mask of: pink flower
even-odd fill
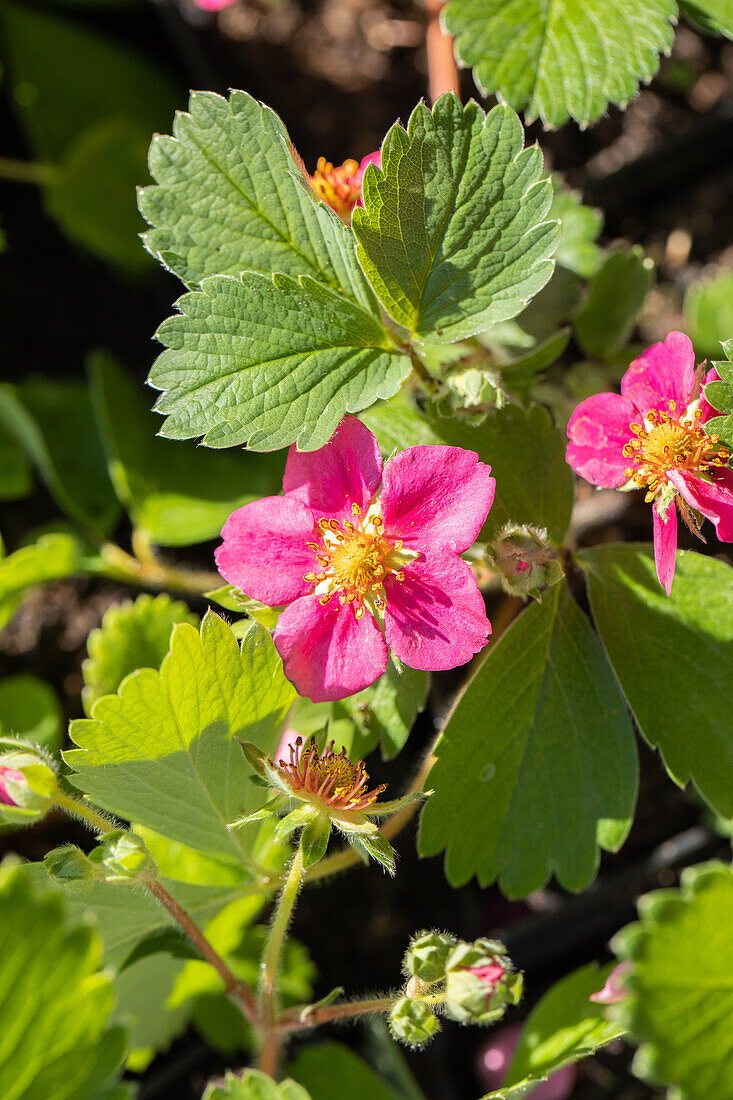
[[[473,573],[459,555],[475,542],[493,500],[495,481],[474,452],[447,446],[416,446],[400,452],[384,466],[374,435],[357,418],[345,416],[330,442],[315,452],[299,452],[291,446],[284,475],[284,496],[263,498],[233,512],[224,526],[216,560],[221,576],[246,594],[271,606],[285,606],[273,636],[287,675],[301,694],[315,701],[337,700],[358,692],[375,681],[387,669],[389,650],[409,667],[431,670],[448,669],[466,662],[485,645],[491,629]]]
[[[205,11],[218,11],[233,4],[237,0],[194,0],[196,6]]]
[[[25,783],[25,773],[6,766],[0,765],[0,803],[9,806],[17,806],[18,804],[8,791],[7,783]]]
[[[315,173],[309,178],[311,185],[318,196],[326,203],[346,222],[350,223],[352,212],[355,206],[363,207],[361,194],[363,178],[366,168],[371,162],[381,168],[381,151],[377,151],[363,158],[359,164],[353,159],[346,160],[341,166],[335,167],[323,157],[319,158]]]
[[[568,426],[567,461],[577,473],[595,485],[613,488],[647,488],[646,501],[652,503],[655,559],[658,579],[669,596],[674,576],[678,509],[687,526],[699,536],[700,516],[711,520],[721,541],[733,542],[733,472],[727,465],[730,455],[714,435],[707,436],[701,425],[716,414],[701,394],[702,370],[696,370],[692,343],[684,333],[671,332],[664,342],[653,345],[631,363],[621,382],[621,394],[604,393],[588,398],[577,407]],[[704,384],[718,378],[714,367],[704,378]]]
[[[631,970],[630,962],[621,962],[609,974],[603,988],[590,996],[589,1001],[605,1005],[617,1003],[627,998],[629,994],[623,983],[624,976]]]

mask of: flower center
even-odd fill
[[[381,515],[369,513],[362,518],[360,506],[353,504],[354,522],[347,520],[340,524],[336,519],[320,519],[321,543],[309,542],[308,546],[314,552],[321,570],[307,573],[304,579],[315,584],[321,603],[325,606],[336,592],[341,604],[354,603],[356,619],[360,619],[365,614],[365,606],[374,615],[374,610],[383,611],[385,606],[383,584],[386,574],[392,574],[399,582],[404,580],[403,565],[414,556],[413,552],[403,550],[401,540],[390,541],[383,535]]]
[[[720,445],[718,435],[707,435],[700,423],[701,413],[698,409],[691,415],[687,412],[681,417],[677,417],[675,402],[670,399],[668,412],[651,409],[644,424],[632,423],[629,427],[636,437],[625,444],[622,453],[633,461],[625,476],[641,488],[648,488],[646,499],[649,503],[668,481],[667,471],[671,469],[688,471],[704,475],[714,468],[726,465],[730,456],[729,451]]]
[[[365,809],[375,801],[387,785],[382,785],[370,791],[366,789],[370,778],[362,761],[352,764],[347,758],[345,749],[336,755],[332,740],[322,754],[318,752],[315,738],[311,737],[304,748],[302,738],[298,737],[290,748],[290,761],[280,760],[278,764],[280,772],[294,792],[305,792],[333,809],[346,810]]]
[[[310,179],[311,186],[319,197],[333,209],[344,221],[348,219],[361,194],[361,181],[356,175],[360,166],[354,159],[348,159],[338,168],[321,156],[317,163],[316,171]]]

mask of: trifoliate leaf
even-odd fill
[[[363,182],[363,207],[352,214],[359,261],[388,314],[418,340],[441,343],[459,340],[516,315],[551,277],[559,226],[546,220],[552,197],[551,181],[544,173],[539,147],[525,149],[522,127],[514,111],[500,105],[486,115],[474,101],[463,107],[454,92],[440,97],[431,111],[422,103],[413,111],[407,130],[395,123],[385,139],[382,150],[382,169],[369,165]]]
[[[634,1062],[634,1072],[648,1080],[677,1086],[670,1094],[681,1100],[729,1100],[733,1095],[733,1062],[730,1055],[733,1026],[733,940],[730,927],[730,915],[733,910],[733,869],[715,861],[683,871],[681,890],[658,890],[639,899],[640,923],[626,927],[611,943],[619,956],[633,964],[623,983],[631,995],[620,1007],[619,1018],[641,1045]]]
[[[671,48],[677,12],[676,0],[627,0],[621,5],[613,0],[449,0],[445,14],[445,26],[456,38],[456,52],[461,63],[474,68],[474,77],[485,95],[495,93],[517,110],[525,110],[529,122],[539,117],[546,127],[560,127],[571,117],[583,125],[598,120],[611,102],[624,104],[635,95],[640,82],[647,82],[658,70],[660,53]]]
[[[182,601],[175,601],[163,593],[155,597],[143,593],[134,602],[129,601],[108,609],[103,618],[101,626],[90,633],[87,640],[88,657],[81,668],[85,685],[82,695],[85,712],[89,715],[94,702],[103,695],[116,693],[123,679],[130,673],[141,668],[158,668],[168,651],[171,630],[176,623],[185,622],[196,624],[198,620]]]
[[[630,251],[618,250],[610,253],[590,284],[587,296],[574,321],[575,335],[585,354],[606,362],[611,361],[626,345],[632,333],[636,320],[654,280],[654,266],[652,260],[645,256],[642,249],[637,246]]]
[[[66,753],[66,760],[76,773],[68,778],[103,808],[198,850],[231,859],[245,859],[242,832],[228,831],[227,823],[254,809],[260,794],[249,781],[250,770],[236,738],[250,739],[271,753],[276,747],[279,728],[294,695],[269,635],[254,622],[243,638],[241,652],[230,628],[218,616],[208,613],[199,632],[187,623],[177,624],[170,639],[170,651],[159,672],[144,668],[125,680],[118,695],[102,697],[94,706],[91,719],[73,722],[69,733],[79,748]]]
[[[303,275],[299,280],[283,275],[268,276],[246,273],[239,278],[214,276],[204,281],[202,291],[185,295],[178,303],[181,313],[165,321],[156,335],[167,347],[151,369],[150,385],[163,391],[155,408],[168,416],[159,434],[175,440],[203,435],[205,444],[219,448],[247,443],[253,450],[273,450],[296,441],[302,450],[316,449],[328,442],[346,412],[357,412],[396,393],[411,370],[409,359],[392,343],[381,323],[354,301]]]
[[[558,982],[543,996],[527,1018],[502,1088],[487,1095],[483,1100],[515,1100],[529,1094],[537,1083],[561,1068],[591,1054],[623,1033],[623,1028],[607,1020],[602,1006],[589,1001],[590,995],[600,990],[612,966],[600,967],[591,963],[572,973]]]
[[[684,302],[685,330],[693,341],[697,357],[703,359],[718,360],[721,355],[721,345],[733,335],[733,273],[724,272],[717,276],[692,284],[687,291]],[[731,0],[731,11],[733,20],[733,0]]]
[[[90,1096],[116,1072],[124,1052],[121,1032],[108,1030],[108,1020],[116,999],[111,977],[100,970],[101,948],[94,931],[73,917],[63,899],[51,888],[43,889],[42,880],[33,882],[27,867],[6,867],[0,870],[0,950],[4,961],[0,975],[0,1095],[6,1100],[76,1100],[81,1096]]]
[[[599,847],[618,850],[631,824],[637,785],[637,759],[632,727],[610,668],[588,622],[563,585],[555,585],[541,602],[528,607],[478,666],[451,715],[436,748],[437,761],[430,773],[429,786],[435,789],[423,812],[418,848],[426,856],[446,849],[446,874],[451,885],[462,885],[475,874],[483,886],[497,879],[506,895],[519,898],[544,885],[553,872],[564,887],[576,891],[587,885],[598,869]]]
[[[564,186],[559,176],[552,175],[554,195],[548,218],[560,220],[560,235],[556,257],[558,265],[584,278],[589,278],[596,273],[601,263],[601,252],[596,242],[603,225],[603,215],[601,211],[583,204],[579,192]]]
[[[228,100],[209,92],[192,92],[188,113],[177,113],[172,136],[155,136],[150,149],[149,166],[158,186],[143,188],[138,199],[141,212],[153,227],[143,238],[149,251],[191,288],[197,286],[206,276],[251,271],[267,275],[277,271],[295,277],[306,275],[370,309],[374,299],[355,259],[353,234],[331,210],[317,203],[295,158],[287,131],[277,114],[242,91],[233,91]]]
[[[325,1042],[305,1047],[288,1067],[288,1073],[308,1091],[313,1100],[342,1100],[346,1097],[374,1100],[401,1100],[400,1095],[365,1062],[343,1044],[335,1042]]]
[[[111,479],[119,498],[130,514],[134,525],[160,546],[188,545],[217,537],[229,515],[239,507],[255,499],[280,492],[282,484],[283,460],[282,455],[267,457],[240,452],[228,454],[201,449],[194,451],[191,444],[162,439],[156,435],[161,426],[160,418],[150,410],[150,394],[126,375],[111,356],[97,353],[90,360],[91,389],[94,408],[100,427]]]
[[[245,1070],[242,1078],[228,1072],[223,1081],[209,1085],[202,1100],[311,1100],[309,1094],[300,1086],[290,1079],[277,1083],[269,1076],[256,1070]]]
[[[701,29],[716,34],[721,34],[728,38],[733,38],[733,0],[680,0],[680,11],[688,20]]]
[[[733,732],[730,714],[730,686],[733,676],[733,570],[723,562],[691,552],[678,552],[676,574],[669,598],[657,581],[652,548],[642,545],[622,545],[583,550],[578,560],[588,571],[590,602],[595,621],[609,659],[640,730],[652,747],[658,747],[670,776],[681,786],[691,779],[703,798],[723,816],[733,816],[733,786],[730,781],[733,758]]]
[[[24,449],[59,505],[68,516],[100,534],[107,534],[119,517],[119,508],[107,471],[101,444],[92,413],[88,391],[82,383],[37,379],[15,386],[6,383],[0,387],[0,421]]]
[[[48,684],[31,674],[24,673],[0,679],[0,735],[19,737],[53,751],[58,750],[63,742],[63,715],[56,693]]]

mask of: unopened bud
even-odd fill
[[[92,850],[89,857],[98,878],[109,883],[133,883],[155,874],[155,864],[143,840],[135,834],[124,830],[115,830],[105,835],[98,846]]]
[[[503,945],[494,941],[481,939],[472,944],[462,943],[456,946],[447,964],[447,977],[445,993],[445,1008],[448,1015],[461,1022],[490,1023],[502,1016],[506,1005],[518,1003],[522,990],[522,975],[514,971],[511,962],[505,954]]]
[[[423,1045],[435,1036],[440,1028],[440,1024],[428,1005],[423,1000],[405,996],[396,1001],[390,1012],[389,1017],[390,1028],[395,1039],[412,1046]]]
[[[82,850],[71,844],[67,844],[48,852],[44,860],[44,864],[51,878],[67,889],[82,890],[91,885],[96,876],[94,866]]]
[[[41,820],[52,808],[58,789],[56,773],[42,754],[19,744],[0,754],[0,823],[14,825],[29,825]],[[2,741],[2,747],[11,746],[12,742]]]
[[[456,944],[455,938],[447,934],[435,932],[422,932],[415,936],[412,940],[405,956],[404,965],[405,973],[418,978],[423,982],[430,984],[440,981],[445,977],[447,961]]]
[[[508,523],[503,529],[493,547],[492,557],[506,591],[514,595],[540,597],[542,592],[562,579],[563,571],[556,550],[551,544],[546,530],[528,525],[519,526]]]

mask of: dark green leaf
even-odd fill
[[[696,26],[703,30],[716,34],[721,34],[733,39],[733,0],[680,0],[680,12]]]
[[[26,496],[31,492],[33,485],[32,471],[24,451],[12,434],[0,422],[0,500],[6,501],[20,499]]]
[[[619,250],[610,253],[591,283],[585,300],[575,319],[575,335],[584,352],[589,356],[610,362],[626,345],[632,333],[636,320],[654,280],[654,266],[652,260],[645,257],[642,249],[637,246],[629,251]]]
[[[348,1097],[357,1100],[401,1100],[398,1094],[362,1060],[344,1045],[336,1042],[327,1042],[314,1046],[306,1047],[288,1067],[289,1074],[309,1091],[313,1100],[344,1100]]]
[[[63,716],[57,696],[50,686],[32,674],[23,673],[0,680],[0,734],[4,736],[13,735],[43,746],[52,751],[60,749],[63,739]]]
[[[407,740],[416,717],[424,707],[430,684],[429,673],[404,667],[400,674],[391,663],[386,672],[371,687],[332,706],[333,719],[338,722],[342,717],[348,717],[354,728],[351,743],[345,745],[352,759],[362,759],[380,743],[384,759],[390,759],[398,754]]]

